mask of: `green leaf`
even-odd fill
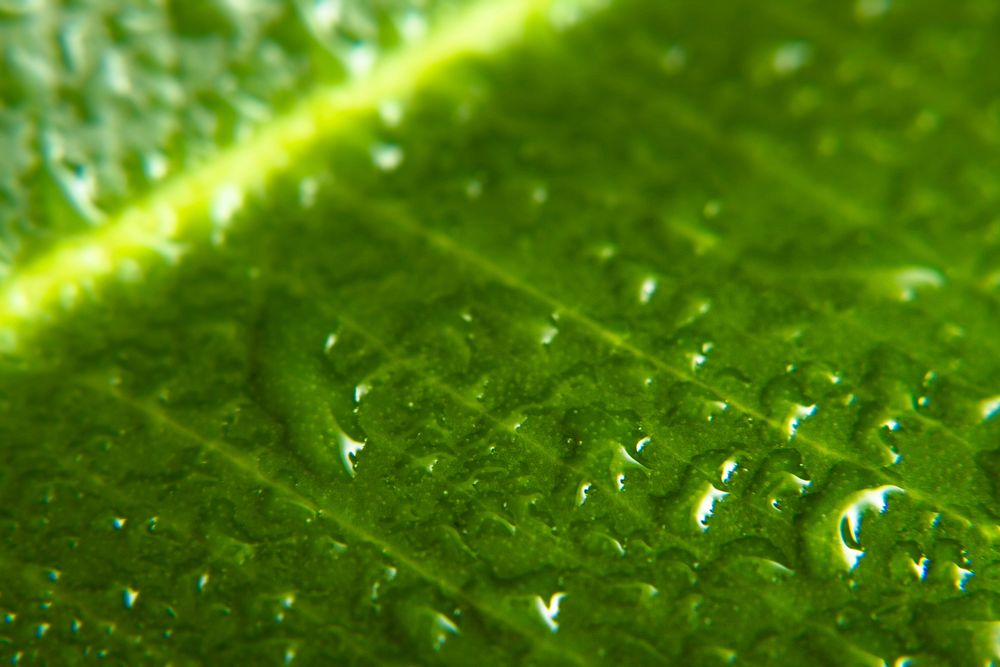
[[[6,274],[0,284],[0,656],[16,664],[704,664],[990,665],[1000,661],[1000,270],[993,40],[998,9],[991,2],[614,2],[268,3],[223,1],[145,6],[0,2],[4,69],[0,173]],[[146,178],[150,150],[172,166],[162,181]],[[159,86],[184,91],[174,107],[156,106]],[[89,36],[77,61],[72,30]]]

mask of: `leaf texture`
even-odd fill
[[[0,613],[0,651],[16,664],[370,664],[989,665],[1000,661],[1000,378],[995,157],[998,130],[990,77],[997,9],[989,2],[710,3],[619,0],[604,8],[561,2],[532,8],[518,41],[502,51],[437,62],[416,91],[351,116],[343,131],[318,134],[264,185],[243,190],[224,232],[195,220],[172,240],[183,251],[171,260],[122,256],[109,280],[81,275],[72,304],[52,303],[37,326],[7,318],[20,337],[4,356],[0,385]],[[94,233],[31,214],[26,218],[70,242]],[[295,68],[268,105],[302,82],[338,86]],[[271,77],[281,67],[249,60],[246,77]],[[200,17],[198,29],[215,36],[220,29]],[[145,189],[123,189],[122,206]]]

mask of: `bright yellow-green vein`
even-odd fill
[[[177,237],[197,225],[224,226],[247,192],[257,190],[278,172],[295,163],[296,158],[321,139],[331,135],[383,101],[406,94],[437,67],[463,54],[492,52],[517,38],[527,21],[542,12],[573,11],[587,0],[482,0],[443,23],[425,39],[390,54],[366,76],[315,91],[288,112],[261,128],[254,136],[224,150],[208,163],[175,177],[95,230],[62,241],[30,264],[14,272],[0,289],[0,347],[13,348],[25,327],[52,317],[56,305],[71,306],[79,294],[93,291],[100,281],[110,276],[135,274],[140,262],[156,256],[174,257],[177,253]]]

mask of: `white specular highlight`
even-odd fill
[[[562,592],[553,593],[547,605],[541,596],[535,596],[535,608],[545,623],[553,633],[557,632],[560,624],[555,620],[559,613],[561,601],[567,596]]]
[[[892,485],[884,485],[878,487],[861,490],[849,496],[844,507],[840,513],[837,525],[837,537],[840,547],[841,556],[848,570],[853,570],[865,553],[864,549],[852,547],[844,538],[844,528],[854,544],[860,546],[860,533],[863,514],[871,508],[881,514],[887,510],[887,498],[890,493],[906,493],[902,488]]]
[[[698,526],[703,532],[708,530],[708,520],[714,513],[715,503],[729,495],[728,493],[717,489],[711,484],[706,484],[704,491],[695,505],[694,518]]]

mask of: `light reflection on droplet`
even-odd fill
[[[892,485],[884,485],[879,487],[862,490],[851,495],[847,500],[846,506],[840,514],[837,526],[837,537],[840,544],[841,554],[849,570],[853,570],[864,555],[864,550],[852,547],[843,539],[843,529],[846,525],[848,534],[855,544],[860,544],[860,531],[863,514],[869,509],[874,509],[881,513],[885,512],[887,508],[887,496],[891,493],[906,493],[902,488]]]
[[[357,458],[360,452],[365,448],[366,444],[352,439],[343,433],[339,433],[339,444],[342,461],[346,471],[353,478],[356,472]]]
[[[657,288],[657,281],[655,277],[646,277],[640,286],[639,293],[639,302],[645,304],[649,303]]]
[[[566,597],[566,593],[562,592],[553,593],[547,605],[541,596],[535,596],[535,606],[537,611],[545,623],[553,633],[557,632],[560,624],[555,620],[559,613],[561,601]]]
[[[708,531],[708,519],[713,516],[716,502],[719,501],[729,495],[728,493],[717,489],[711,484],[706,484],[704,492],[695,505],[694,516],[696,523],[703,532]]]
[[[137,590],[127,586],[123,591],[123,602],[126,609],[132,609],[134,606],[139,596],[140,592]]]
[[[728,482],[732,475],[739,466],[738,462],[733,459],[728,459],[722,464],[721,468],[720,481],[724,483]]]
[[[384,172],[392,172],[399,168],[404,159],[404,152],[400,146],[393,144],[378,144],[372,148],[371,154],[373,162],[377,168]]]
[[[802,421],[814,415],[818,409],[815,404],[807,406],[797,404],[793,405],[784,423],[784,428],[788,441],[792,442]]]

